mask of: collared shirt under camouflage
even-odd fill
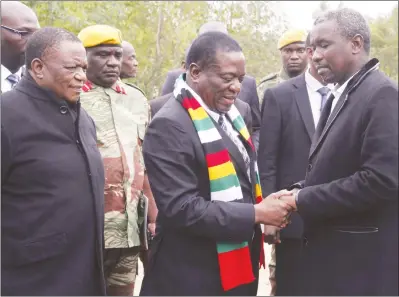
[[[284,81],[289,79],[288,75],[286,73],[282,68],[280,72],[267,75],[266,77],[262,78],[260,82],[257,87],[257,91],[260,102],[260,106],[262,106],[263,99],[266,89],[271,88]]]
[[[140,209],[140,202],[143,188],[145,167],[142,154],[141,141],[144,137],[145,130],[149,120],[149,105],[147,99],[140,91],[118,80],[112,88],[104,88],[89,82],[85,84],[80,98],[82,106],[94,120],[97,132],[97,145],[103,158],[105,173],[105,188],[104,192],[105,206],[105,222],[104,226],[105,248],[126,248],[140,245],[139,222],[143,220]]]

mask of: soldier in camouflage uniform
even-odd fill
[[[257,86],[258,95],[260,100],[261,108],[261,116],[263,116],[263,111],[264,107],[263,102],[265,90],[271,88],[286,80],[297,76],[304,72],[307,68],[307,55],[305,45],[307,34],[304,30],[288,30],[279,39],[277,47],[281,54],[282,64],[282,68],[280,72],[271,74],[263,78]],[[275,295],[277,283],[275,278],[276,264],[275,246],[273,243],[271,250],[271,259],[269,263],[269,279],[271,286],[271,290],[270,295]]]
[[[291,78],[295,77],[300,74],[304,72],[307,67],[307,60],[306,51],[299,52],[298,49],[290,48],[296,46],[296,44],[305,44],[306,38],[306,32],[302,30],[288,30],[279,39],[277,48],[280,52],[282,61],[282,69],[276,73],[270,74],[261,79],[257,87],[258,96],[260,100],[261,114],[263,113],[263,99],[266,89],[273,87],[282,82]]]
[[[94,120],[97,133],[97,145],[103,158],[105,173],[105,187],[104,191],[105,209],[104,238],[105,243],[104,262],[104,269],[107,286],[107,295],[120,296],[132,296],[133,292],[141,241],[140,236],[140,222],[146,219],[139,216],[143,213],[140,208],[145,189],[149,190],[148,181],[146,177],[141,145],[149,118],[149,108],[146,97],[137,89],[127,85],[119,80],[122,56],[121,37],[120,31],[112,27],[101,25],[95,25],[83,29],[78,36],[86,48],[88,65],[87,72],[88,80],[82,88],[81,101],[82,106]],[[149,199],[154,199],[148,190],[145,194]]]
[[[260,100],[260,106],[262,106],[263,99],[266,89],[271,88],[284,81],[288,79],[289,79],[289,77],[283,68],[282,70],[281,68],[280,72],[273,73],[268,75],[263,78],[262,78],[257,87],[257,90],[258,96]]]

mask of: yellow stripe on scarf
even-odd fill
[[[227,161],[229,162],[219,165],[208,168],[210,180],[214,180],[225,177],[232,174],[236,174],[234,167],[231,161]]]
[[[198,108],[195,110],[191,108],[189,108],[188,111],[193,121],[194,120],[201,120],[208,117],[208,115],[205,110],[206,109],[200,108]]]

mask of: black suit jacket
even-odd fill
[[[357,74],[341,96],[331,114],[321,137],[312,144],[304,187],[298,194],[298,209],[305,222],[304,234],[308,243],[305,249],[304,295],[398,295],[398,86],[381,72],[373,68],[377,61],[373,59]]]
[[[144,159],[151,187],[159,211],[157,219],[157,232],[152,245],[150,258],[140,295],[223,295],[221,285],[216,248],[216,241],[250,241],[255,277],[259,271],[258,266],[261,228],[254,225],[254,176],[253,171],[250,180],[247,174],[242,156],[230,138],[216,125],[229,152],[242,188],[244,199],[244,203],[228,203],[210,200],[210,188],[208,171],[203,148],[189,115],[177,100],[171,98],[155,116],[149,126],[144,140],[143,149]],[[247,124],[251,125],[249,106],[245,102],[236,101],[236,105]],[[249,285],[238,287],[235,293],[242,295],[256,295],[257,281]],[[255,160],[255,155],[248,149],[251,160]],[[255,229],[255,237],[251,239]]]
[[[286,189],[296,181],[301,180],[305,178],[306,170],[311,143],[311,139],[315,131],[315,127],[305,80],[305,75],[302,74],[265,91],[264,97],[263,112],[258,157],[258,163],[263,194],[265,197],[270,194],[282,189]],[[303,230],[303,222],[298,214],[293,213],[291,217],[291,224],[281,231],[281,238],[301,238]]]
[[[256,87],[256,82],[254,78],[250,76],[246,75],[243,80],[241,90],[238,96],[238,98],[245,102],[249,104],[250,108],[251,108],[252,118],[253,131],[251,135],[253,142],[257,149],[259,145],[259,137],[261,121],[259,104],[259,100]],[[184,71],[181,69],[175,69],[167,73],[167,77],[162,89],[161,97],[162,96],[173,92],[175,81],[178,77]]]
[[[1,287],[2,295],[55,295],[105,295],[105,284],[103,267],[104,205],[104,171],[102,159],[96,144],[96,134],[94,122],[78,103],[74,108],[53,94],[39,87],[27,72],[14,89],[1,95],[2,114],[1,121],[1,240]]]
[[[173,97],[173,93],[169,93],[164,95],[153,99],[149,101],[151,112],[151,117],[152,119],[155,115],[168,100]]]

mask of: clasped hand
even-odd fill
[[[280,228],[284,228],[289,222],[289,217],[292,211],[296,211],[296,207],[294,195],[294,191],[281,190],[281,191],[271,194],[265,198],[259,204],[255,205],[255,222],[261,224],[274,226]]]

